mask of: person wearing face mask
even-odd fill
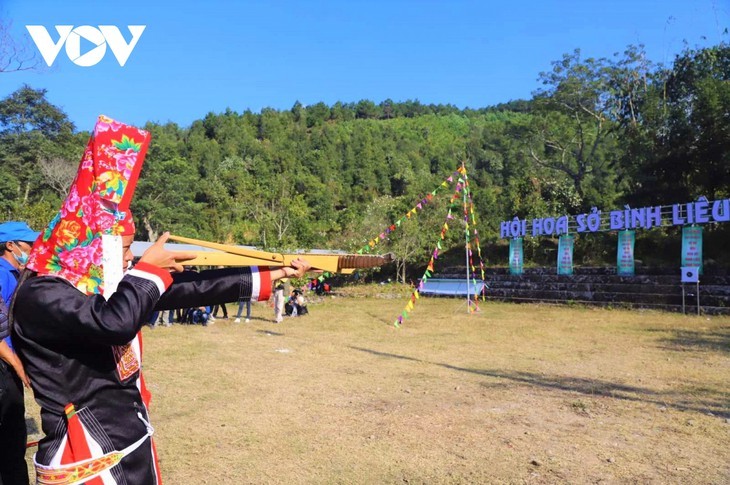
[[[0,483],[25,484],[29,483],[25,457],[27,433],[25,422],[25,413],[22,384],[29,385],[23,366],[13,350],[7,323],[7,308],[16,289],[20,272],[27,262],[32,245],[40,233],[31,230],[25,222],[11,221],[0,224],[0,296],[2,300],[0,304],[0,451]]]

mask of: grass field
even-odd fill
[[[219,319],[214,325],[145,329],[145,373],[153,395],[152,419],[166,485],[270,483],[355,484],[389,483],[729,483],[730,474],[730,317],[689,317],[661,312],[485,303],[479,313],[467,316],[463,300],[423,298],[400,330],[390,325],[405,305],[405,299],[331,298],[310,305],[310,315],[272,324],[270,307],[254,304],[254,319],[248,324]]]

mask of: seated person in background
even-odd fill
[[[210,318],[210,307],[205,306],[201,306],[196,308],[191,308],[189,311],[189,322],[193,324],[200,324],[206,327]]]
[[[317,295],[320,296],[322,295],[324,291],[324,287],[323,282],[318,279],[320,278],[314,278],[316,279],[312,279],[309,288],[312,291]]]
[[[298,289],[292,290],[292,292],[288,300],[285,305],[285,311],[288,316],[301,316],[307,314],[308,312],[304,299],[302,292]]]

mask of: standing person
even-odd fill
[[[218,313],[219,309],[222,310],[222,318],[228,319],[229,318],[226,304],[222,304],[220,305],[214,305],[212,309],[211,316],[213,321],[218,317]],[[223,266],[218,266],[218,269],[222,269],[226,267]]]
[[[175,310],[163,310],[159,312],[159,319],[157,323],[164,326],[168,327],[172,325],[174,321],[174,316]]]
[[[20,273],[27,261],[33,243],[40,233],[31,230],[25,222],[12,221],[0,224],[0,289],[2,302],[0,302],[0,451],[0,484],[28,484],[29,480],[25,458],[27,436],[23,390],[23,386],[29,384],[22,364],[15,354],[9,334],[8,317],[8,308],[16,288]]]
[[[13,339],[41,409],[41,421],[44,435],[34,459],[38,483],[56,483],[61,475],[69,480],[65,483],[150,485],[161,484],[149,415],[150,396],[142,375],[141,324],[152,311],[222,303],[242,296],[265,299],[270,282],[291,275],[301,276],[310,268],[307,262],[296,260],[284,268],[235,268],[183,273],[182,263],[195,255],[165,250],[168,232],[159,238],[130,270],[134,227],[129,207],[149,140],[149,133],[100,116],[70,192],[58,214],[35,243],[11,309]]]
[[[275,323],[280,323],[283,321],[284,305],[284,287],[283,283],[279,283],[275,288],[274,297],[274,309]]]
[[[218,318],[218,309],[222,310],[222,318],[228,319],[228,314],[226,304],[222,304],[218,305],[214,305],[211,316],[214,318]]]
[[[241,317],[244,305],[246,307],[246,312],[245,323],[249,323],[251,316],[251,302],[250,298],[246,299],[240,299],[237,314],[234,323],[241,323]]]

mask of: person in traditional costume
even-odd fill
[[[36,241],[11,308],[13,341],[30,379],[35,398],[41,408],[43,438],[34,457],[38,484],[145,485],[161,484],[149,414],[150,396],[142,376],[142,342],[140,330],[153,311],[223,303],[244,298],[267,300],[271,282],[284,277],[301,277],[309,268],[307,261],[297,260],[285,268],[233,268],[183,273],[181,263],[195,256],[164,249],[167,233],[148,249],[132,269],[126,270],[133,258],[130,248],[135,231],[129,207],[150,139],[149,133],[102,116],[96,125],[67,198],[55,218]]]

